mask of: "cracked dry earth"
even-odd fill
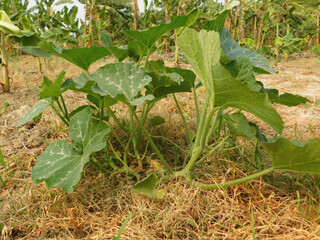
[[[12,156],[36,157],[48,143],[48,139],[66,138],[66,131],[53,112],[48,111],[44,114],[42,119],[30,124],[17,128],[15,126],[19,120],[38,101],[37,90],[42,81],[42,77],[36,70],[36,59],[30,56],[23,56],[15,60],[11,67],[11,78],[14,79],[11,94],[4,93],[0,93],[0,146],[6,159]],[[301,95],[308,98],[310,102],[304,105],[293,107],[288,107],[280,105],[275,106],[285,122],[286,129],[284,135],[292,139],[303,140],[310,138],[320,137],[320,59],[313,56],[307,55],[307,58],[303,56],[296,59],[291,59],[287,62],[278,63],[275,67],[276,73],[272,75],[260,75],[257,79],[263,82],[266,88],[277,88],[282,93],[287,92]],[[81,73],[79,69],[66,62],[54,59],[51,64],[51,69],[45,71],[45,74],[52,80],[63,68],[67,73],[67,77],[74,77]],[[85,96],[78,93],[66,92],[66,103],[74,108],[86,102]],[[96,64],[95,68],[104,63],[104,61]],[[10,106],[5,110],[5,101]],[[173,64],[168,62],[168,66]]]

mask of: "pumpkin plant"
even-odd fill
[[[138,161],[142,168],[149,145],[161,163],[156,165],[163,178],[184,177],[194,185],[206,189],[225,187],[245,182],[276,170],[320,173],[319,160],[319,139],[310,140],[304,144],[285,139],[280,135],[283,129],[283,120],[273,107],[272,102],[292,106],[307,102],[307,98],[287,93],[280,95],[276,89],[266,89],[254,78],[258,74],[274,72],[265,58],[249,50],[240,47],[227,29],[223,28],[225,18],[230,10],[226,9],[214,20],[207,23],[202,30],[198,31],[188,28],[195,19],[194,12],[189,15],[173,16],[169,22],[143,31],[124,31],[130,39],[127,46],[115,47],[106,33],[102,38],[104,47],[95,47],[75,49],[57,49],[52,43],[40,42],[39,46],[45,51],[68,60],[85,71],[80,76],[63,81],[63,72],[53,83],[45,76],[39,95],[41,99],[17,125],[21,125],[39,117],[48,106],[53,107],[65,124],[69,126],[69,135],[73,145],[61,140],[51,144],[38,158],[36,164],[32,170],[32,177],[35,184],[45,181],[50,188],[57,186],[71,193],[79,180],[86,164],[91,163],[104,172],[125,172],[139,178],[139,173],[130,168],[130,161]],[[240,179],[225,183],[209,185],[196,182],[191,178],[193,169],[207,157],[218,151],[231,139],[240,136],[253,140],[259,141],[269,154],[273,164],[269,168]],[[157,146],[147,124],[153,126],[166,120],[160,116],[150,118],[149,113],[157,103],[168,95],[172,95],[181,115],[186,131],[186,137],[189,141],[189,147],[186,151],[184,164],[173,167],[173,160],[166,158]],[[192,67],[193,71],[185,69],[166,67],[163,61],[149,61],[149,55],[156,50],[155,42],[168,32],[178,28],[185,28],[178,37],[177,44]],[[195,134],[190,130],[184,113],[175,95],[179,92],[193,92],[197,118],[197,129]],[[157,174],[153,173],[133,187],[133,192],[160,199],[164,195],[163,191],[154,189],[159,181]],[[86,93],[89,104],[80,107],[69,113],[61,95],[68,90]],[[255,123],[247,119],[244,112],[251,113],[274,129],[276,138],[268,140]],[[120,62],[107,64],[90,74],[90,64],[112,53]],[[128,108],[127,117],[119,119],[116,109],[111,106],[121,103]],[[205,88],[204,101],[201,108],[196,92],[199,87]],[[125,143],[114,130],[115,123],[127,137]],[[121,155],[114,147],[115,140],[124,148]],[[143,155],[141,141],[143,134],[147,142]],[[121,62],[128,57],[134,62]],[[221,131],[222,127],[229,131]],[[174,143],[177,148],[182,148]]]

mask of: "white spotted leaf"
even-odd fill
[[[74,145],[62,140],[52,143],[48,147],[38,158],[35,166],[32,170],[32,177],[34,184],[38,184],[44,180],[49,188],[58,187],[67,192],[71,192],[74,190],[74,186],[78,183],[81,177],[81,174],[92,153],[99,151],[106,146],[105,135],[109,133],[110,129],[107,124],[98,120],[92,118],[93,110],[90,108],[86,108],[73,116],[70,121],[69,132],[70,137]]]
[[[44,110],[45,110],[50,106],[52,102],[52,98],[51,97],[49,98],[42,99],[35,105],[34,105],[32,109],[18,122],[17,127],[21,126],[31,121],[39,118]]]
[[[115,63],[111,64],[108,64],[100,68],[89,77],[97,83],[92,87],[93,91],[103,96],[110,95],[113,99],[119,95],[124,95],[127,101],[133,101],[144,87],[149,84],[152,80],[150,76],[145,73],[145,71],[137,67],[130,63]]]

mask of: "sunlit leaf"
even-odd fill
[[[1,10],[0,11],[0,32],[1,32],[5,34],[20,35],[22,35],[19,28],[15,26],[8,16],[5,11]]]

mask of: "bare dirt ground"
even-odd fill
[[[12,94],[0,94],[0,145],[7,163],[7,168],[0,167],[0,175],[5,181],[4,187],[0,188],[0,239],[111,239],[113,234],[117,234],[123,221],[130,213],[140,211],[129,220],[121,239],[320,239],[320,205],[319,198],[315,197],[314,190],[300,183],[306,178],[301,175],[292,177],[288,175],[286,179],[293,179],[291,183],[286,181],[279,187],[259,179],[246,184],[231,187],[226,190],[205,191],[192,187],[180,179],[165,182],[160,186],[168,192],[163,200],[154,200],[134,195],[127,184],[124,176],[118,175],[106,176],[89,168],[73,194],[67,194],[58,189],[49,190],[43,183],[33,187],[30,172],[37,156],[53,141],[68,138],[67,130],[51,110],[44,113],[42,119],[18,128],[14,127],[19,119],[38,101],[37,90],[42,81],[42,76],[38,73],[36,59],[28,55],[11,59]],[[305,105],[296,107],[276,106],[287,127],[284,134],[294,139],[305,140],[309,138],[320,137],[320,60],[314,57],[293,59],[276,65],[277,74],[259,76],[258,80],[262,81],[266,87],[279,89],[281,93],[288,92],[305,96],[311,101]],[[52,81],[63,68],[69,77],[76,77],[82,71],[61,59],[53,59],[45,73]],[[67,92],[66,97],[67,105],[75,107],[86,102],[85,96],[77,93]],[[177,109],[171,106],[172,98],[165,101],[167,107],[157,106],[155,111],[172,116],[177,115]],[[177,135],[182,131],[181,122],[173,117],[175,125],[169,129],[171,137]],[[243,172],[237,168],[230,168],[230,175],[244,176]],[[192,96],[180,95],[179,99],[184,103],[188,103]],[[312,180],[320,182],[318,176],[311,176],[306,179],[307,184]],[[189,109],[188,104],[181,104],[185,111]],[[105,63],[96,63],[92,70]],[[271,175],[270,178],[281,179],[278,175]],[[296,178],[300,179],[299,183],[294,182]],[[189,114],[192,118],[192,106]]]

